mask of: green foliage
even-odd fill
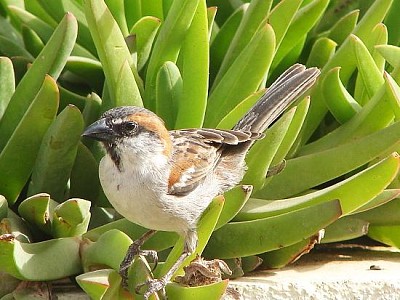
[[[261,267],[284,267],[318,242],[322,228],[327,230],[322,243],[346,240],[365,235],[388,245],[400,247],[400,201],[399,158],[395,151],[400,151],[400,20],[398,16],[399,1],[387,0],[346,2],[334,0],[233,1],[217,0],[51,0],[0,0],[0,196],[0,281],[11,282],[8,288],[0,287],[0,295],[12,293],[17,280],[42,281],[77,275],[77,283],[94,299],[131,299],[132,287],[154,275],[144,258],[136,258],[130,271],[130,293],[122,288],[118,268],[130,243],[147,230],[118,217],[106,200],[98,179],[98,163],[103,154],[98,144],[79,138],[83,129],[111,107],[123,105],[144,105],[162,117],[169,129],[200,126],[230,129],[264,92],[266,87],[289,66],[297,62],[321,68],[320,78],[311,92],[266,131],[266,137],[254,145],[247,157],[249,169],[241,185],[214,200],[202,218],[199,227],[199,243],[196,253],[211,258],[225,258],[237,277],[255,269],[264,260]],[[174,233],[158,232],[143,247],[159,251],[163,261],[153,273],[157,276],[163,274],[181,251],[183,241]],[[226,288],[227,280],[215,284],[192,288],[171,283],[166,287],[170,299],[219,297]]]

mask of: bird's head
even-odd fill
[[[104,113],[101,118],[86,128],[82,136],[101,141],[107,151],[118,167],[120,164],[121,156],[126,154],[130,159],[139,160],[143,160],[150,159],[154,156],[164,155],[169,158],[172,148],[170,135],[165,126],[163,121],[154,113],[144,108],[132,106],[123,106],[111,109]]]

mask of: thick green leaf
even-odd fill
[[[269,22],[273,28],[275,33],[276,39],[276,48],[278,49],[287,32],[289,27],[293,20],[303,1],[304,0],[284,0],[280,2],[274,7],[269,16]]]
[[[80,255],[79,252],[81,240],[77,237],[71,238],[55,239],[37,243],[22,243],[7,234],[0,236],[0,270],[4,271],[19,279],[33,281],[46,281],[59,279],[77,274],[81,271]]]
[[[364,220],[368,222],[372,225],[381,226],[391,226],[400,225],[400,199],[398,198],[373,209],[353,215],[357,218]]]
[[[310,103],[310,99],[311,98],[307,97],[298,103],[295,109],[293,117],[287,130],[285,135],[276,152],[271,163],[272,168],[273,167],[280,164],[285,158],[293,155],[297,150],[297,144],[296,142],[301,129],[306,117]]]
[[[18,213],[27,221],[49,235],[51,232],[51,222],[53,215],[54,209],[58,204],[57,202],[51,199],[49,194],[43,193],[39,193],[41,194],[34,195],[22,201],[18,208]]]
[[[128,28],[132,28],[132,27],[142,16],[141,4],[142,0],[134,0],[130,1],[124,1],[125,7],[125,15]]]
[[[90,215],[90,209],[91,203],[87,200],[75,198],[71,198],[57,206],[54,211],[55,215],[60,219],[63,219],[71,225],[76,225],[82,223],[86,219],[87,215]]]
[[[119,230],[123,232],[127,235],[133,240],[137,239],[145,233],[148,229],[144,228],[129,221],[125,219],[121,219],[102,226],[97,227],[89,231],[83,235],[83,237],[92,241],[97,241],[101,235],[113,229]],[[177,234],[172,232],[158,232],[146,242],[142,248],[143,249],[150,249],[158,251],[161,251],[171,247],[176,243],[177,239]]]
[[[360,12],[359,10],[353,10],[338,20],[335,24],[329,31],[328,37],[334,41],[338,44],[341,45],[354,29],[357,23]]]
[[[232,189],[224,194],[225,202],[216,226],[215,225],[215,229],[217,229],[224,225],[234,218],[236,215],[243,207],[249,198],[252,192],[253,188],[251,185],[241,185]]]
[[[173,62],[167,61],[160,69],[157,77],[156,94],[156,98],[158,114],[164,121],[168,129],[173,129],[175,124],[176,116],[178,109],[178,102],[182,96],[182,89],[183,85],[182,78],[180,72],[178,68]],[[189,99],[184,99],[187,101]]]
[[[398,12],[400,9],[400,3],[397,1],[393,1],[393,3],[391,6],[389,11],[386,16],[384,23],[388,30],[389,36],[389,41],[388,39],[389,44],[394,45],[399,45],[400,39],[400,28],[399,23]]]
[[[216,35],[210,47],[210,82],[211,84],[214,80],[231,43],[234,36],[238,28],[249,5],[250,4],[243,4],[233,13],[229,17],[220,29]]]
[[[9,10],[13,17],[18,20],[21,24],[26,26],[34,31],[40,37],[42,41],[47,42],[51,36],[55,26],[53,27],[35,15],[26,10],[20,8],[16,6],[9,6]],[[35,0],[31,2],[38,2]]]
[[[377,92],[373,96],[365,106],[361,109],[359,113],[352,118],[347,122],[329,134],[324,136],[318,140],[303,147],[299,153],[302,155],[328,150],[341,144],[365,137],[369,134],[373,134],[392,123],[394,115],[391,105],[387,99],[385,91],[386,91],[385,84],[382,84]],[[388,81],[387,76],[382,79]],[[341,75],[343,70],[341,69]],[[365,76],[369,76],[366,73]]]
[[[10,59],[6,57],[0,57],[0,79],[1,77],[0,84],[0,119],[2,118],[8,104],[15,90],[15,81],[14,74],[13,65]]]
[[[228,50],[225,56],[218,73],[215,79],[212,87],[212,91],[219,85],[221,80],[228,75],[228,71],[231,67],[239,58],[254,38],[259,34],[261,28],[266,28],[267,17],[269,14],[271,8],[272,2],[271,0],[253,0],[250,4],[244,15],[242,20],[231,42]],[[265,47],[268,51],[272,48],[274,51],[275,45],[275,39],[272,47]],[[253,59],[257,57],[259,56],[254,56]]]
[[[217,26],[215,22],[214,22],[217,11],[217,7],[213,6],[215,7],[207,7],[207,15],[208,33],[208,40],[210,45],[213,37],[213,32],[216,32],[217,28],[216,30]]]
[[[212,299],[218,300],[222,298],[228,285],[228,280],[224,280],[219,282],[207,285],[198,286],[194,287],[187,287],[174,283],[169,284],[166,286],[166,290],[168,297],[168,299],[172,300],[189,299],[205,299],[214,300]]]
[[[359,219],[355,216],[348,216],[350,217],[345,217],[338,220],[332,224],[325,228],[324,238],[321,241],[321,243],[330,243],[335,242],[344,241],[357,238],[363,236],[367,234],[368,230],[369,223],[361,219]]]
[[[8,209],[8,203],[4,196],[0,195],[0,220],[1,220],[6,217],[7,217]]]
[[[128,105],[143,106],[140,94],[138,88],[135,83],[134,76],[132,75],[132,71],[135,67],[131,67],[128,60],[125,60],[121,67],[119,74],[117,76],[114,88],[115,88],[114,92],[115,92],[113,105],[118,106]],[[103,104],[102,109],[104,110],[108,108],[107,104],[104,100],[102,103]]]
[[[28,191],[28,195],[36,194],[41,192],[45,192],[51,195],[52,199],[62,202],[65,197],[66,188],[76,156],[77,150],[84,124],[82,116],[80,112],[76,107],[71,105],[65,108],[56,118],[44,137],[33,169],[31,180]]]
[[[26,48],[34,57],[38,56],[44,47],[44,44],[40,38],[36,33],[36,32],[26,26],[22,26],[22,35],[24,40],[24,44]]]
[[[332,40],[326,37],[322,37],[318,39],[317,39],[313,45],[310,53],[307,60],[307,66],[315,66],[321,68],[325,65],[334,54],[336,49],[337,44]]]
[[[366,1],[358,2],[360,1],[348,2],[345,3],[341,1],[331,1],[329,6],[324,14],[324,18],[321,19],[315,30],[318,33],[325,32],[336,25],[340,21],[349,13],[358,8],[364,13],[366,11],[373,1]],[[307,0],[306,3],[311,1]]]
[[[114,270],[108,269],[102,269],[82,274],[76,277],[76,281],[85,292],[93,299],[110,299],[131,300],[132,296],[129,292],[121,287],[121,278],[118,273]]]
[[[372,98],[372,97],[379,89],[383,85],[384,81],[382,73],[378,68],[372,56],[363,42],[357,36],[350,36],[350,41],[353,48],[355,60],[356,60],[358,70],[364,87],[367,94],[368,98]],[[357,92],[357,86],[356,89]]]
[[[369,38],[365,40],[365,47],[369,50],[363,49],[363,45],[357,45],[355,48],[355,53],[357,53],[356,58],[358,62],[357,66],[360,71],[359,72],[355,84],[354,93],[354,97],[361,105],[365,105],[371,98],[374,91],[376,92],[379,88],[379,83],[382,84],[383,80],[382,75],[385,68],[386,61],[375,47],[377,45],[383,45],[387,44],[388,36],[387,28],[382,24],[377,24],[370,34]],[[366,74],[366,70],[372,73],[370,79]],[[377,82],[372,81],[376,78]]]
[[[1,55],[5,55],[9,57],[15,56],[19,56],[30,59],[31,60],[33,59],[32,55],[22,46],[19,45],[15,43],[6,37],[0,36],[0,53]]]
[[[39,150],[42,139],[55,117],[57,112],[59,102],[58,97],[58,89],[54,80],[49,75],[45,79],[41,88],[23,116],[16,127],[10,138],[5,141],[7,143],[0,154],[0,194],[4,195],[10,203],[14,203],[30,176]],[[7,109],[6,114],[12,113]],[[6,138],[4,133],[1,138]]]
[[[399,146],[400,121],[390,126],[367,136],[327,150],[295,158],[287,161],[286,167],[282,172],[275,176],[267,186],[264,196],[270,198],[281,198],[296,194],[347,173],[367,163],[377,157],[397,150]],[[302,180],[297,180],[300,172],[302,176]]]
[[[76,197],[91,200],[93,203],[96,200],[100,190],[100,182],[98,176],[98,164],[95,159],[93,155],[87,147],[83,144],[79,143],[74,163],[71,171],[70,182],[70,188],[69,193],[70,197]]]
[[[77,1],[65,0],[54,0],[50,1],[42,0],[38,0],[43,8],[44,8],[49,15],[53,17],[58,23],[67,12],[72,13],[76,18],[78,22],[79,26],[78,31],[77,42],[80,44],[92,54],[96,56],[96,49],[92,39],[91,34],[88,28],[88,22],[85,17],[81,3],[80,5]]]
[[[386,95],[389,103],[395,116],[396,121],[400,120],[400,88],[398,84],[395,81],[389,74],[385,72],[384,75],[385,81]]]
[[[133,34],[135,37],[135,41],[137,56],[137,67],[138,71],[141,71],[147,62],[150,56],[152,46],[156,35],[160,26],[160,20],[152,16],[145,16],[139,20],[135,24],[130,31],[130,34]]]
[[[51,225],[52,229],[52,235],[55,237],[65,237],[80,236],[87,231],[91,215],[90,210],[91,202],[83,199],[74,198],[66,201],[57,206],[54,210],[53,220]]]
[[[400,47],[395,46],[391,45],[378,45],[375,47],[380,54],[385,58],[385,60],[395,68],[399,66],[400,64]]]
[[[182,95],[178,100],[178,107],[175,128],[194,128],[202,126],[207,103],[208,89],[209,61],[208,26],[206,0],[200,0],[191,24],[188,30],[179,55],[182,62],[182,74],[183,82]]]
[[[324,78],[322,82],[322,90],[324,94],[324,99],[326,104],[330,111],[337,121],[341,123],[345,123],[348,121],[361,110],[361,106],[351,95],[346,89],[342,83],[339,76],[340,68],[336,67],[329,71]]]
[[[65,69],[70,71],[79,76],[98,92],[100,92],[102,89],[104,81],[104,74],[101,63],[97,60],[91,59],[86,57],[78,56],[70,56],[67,61]]]
[[[280,200],[249,199],[245,206],[235,219],[242,221],[268,217],[282,214],[305,207],[310,206],[333,199],[339,199],[342,209],[344,215],[349,214],[366,205],[370,202],[375,201],[375,197],[379,196],[384,188],[388,186],[398,172],[399,164],[399,158],[392,156],[349,178],[324,189],[309,193],[308,194],[292,198]],[[264,197],[263,193],[267,192],[267,190],[258,192],[257,196]]]
[[[208,99],[207,112],[205,122],[205,127],[215,127],[225,115],[229,112],[244,99],[256,91],[268,70],[275,50],[275,36],[272,28],[268,23],[260,28],[255,35],[243,50],[224,75],[214,87]]]
[[[368,39],[365,40],[365,44],[367,47],[380,71],[383,72],[386,63],[384,58],[379,53],[376,48],[377,45],[386,45],[388,42],[388,31],[386,26],[382,23],[378,23],[373,29]]]
[[[85,105],[83,109],[82,110],[82,114],[84,121],[85,126],[88,126],[97,120],[100,116],[101,104],[102,100],[101,99],[97,94],[93,93],[91,93],[91,94],[87,96],[87,101],[85,101]]]
[[[262,89],[252,94],[246,98],[242,101],[235,107],[225,116],[223,118],[218,124],[215,128],[224,129],[232,129],[236,124],[253,106],[262,96],[266,91],[265,89]]]
[[[105,2],[114,18],[118,24],[119,27],[123,35],[123,36],[127,36],[129,31],[128,30],[128,26],[126,20],[124,2],[127,2],[123,0],[105,0]]]
[[[262,261],[262,259],[258,256],[248,256],[246,257],[242,257],[241,260],[242,268],[245,274],[253,271],[261,265]]]
[[[115,20],[103,0],[99,1],[89,0],[84,0],[84,8],[86,17],[93,40],[96,46],[99,57],[102,64],[111,98],[111,103],[103,103],[103,110],[113,107],[123,105],[131,105],[142,106],[142,101],[140,92],[143,88],[143,84],[133,64],[133,60],[130,54],[123,36]]]
[[[163,0],[144,1],[142,0],[141,2],[141,6],[142,14],[143,16],[147,15],[151,15],[156,17],[160,19],[161,21],[163,18],[164,13],[163,6]]]
[[[111,229],[100,236],[96,242],[92,242],[88,240],[84,243],[81,251],[82,255],[82,262],[84,270],[87,271],[93,269],[94,266],[99,265],[105,265],[110,267],[117,271],[119,270],[120,263],[121,263],[130,245],[133,241],[124,233],[116,229]]]
[[[297,243],[312,235],[333,222],[340,217],[341,213],[340,205],[337,200],[334,200],[276,216],[249,221],[229,223],[214,232],[210,239],[204,252],[204,257],[230,258],[254,255],[260,253],[277,249]],[[240,242],[237,241],[237,237],[240,237]]]
[[[62,70],[75,42],[77,31],[77,24],[75,19],[71,14],[67,14],[54,32],[51,38],[18,85],[5,112],[3,117],[0,121],[0,151],[4,148],[9,139],[41,87],[47,73],[56,80]]]
[[[272,64],[271,68],[275,69],[286,55],[292,50],[294,45],[297,45],[316,23],[320,19],[322,15],[329,3],[329,0],[317,0],[311,2],[305,6],[298,10],[285,35],[279,47],[276,51]]]
[[[372,226],[372,224],[369,228],[368,236],[373,239],[385,244],[391,246],[398,248],[400,248],[400,225],[394,226]]]
[[[392,3],[392,0],[376,0],[374,2],[354,29],[352,33],[363,41],[367,39],[375,26],[382,21],[386,14]],[[324,67],[321,71],[320,79],[322,79],[328,71],[335,67],[341,67],[341,79],[344,84],[347,85],[349,79],[352,75],[356,67],[356,62],[350,53],[351,53],[352,46],[348,37],[338,49],[335,54]],[[302,145],[306,142],[315,130],[320,124],[327,111],[326,105],[323,100],[323,95],[319,84],[317,84],[313,90],[311,97],[313,100],[311,103],[310,110],[305,125],[302,130]]]
[[[33,240],[31,227],[19,216],[10,209],[8,208],[7,217],[2,219],[0,223],[0,240],[2,235],[11,236],[20,242],[24,243],[28,243]],[[1,273],[1,266],[0,271]],[[1,258],[1,253],[0,256]]]
[[[52,35],[55,28],[57,24],[54,20],[49,23],[44,22],[44,20],[39,18],[35,15],[21,8],[14,6],[9,6],[10,11],[14,17],[20,22],[22,26],[25,26],[33,30],[40,38],[44,43],[47,43]],[[93,59],[96,59],[96,56],[78,44],[75,44],[71,53],[74,55],[85,57]],[[36,2],[39,0],[33,0],[30,2]],[[55,25],[49,25],[50,23],[53,24]]]
[[[137,286],[144,283],[148,280],[154,278],[151,271],[151,268],[147,261],[145,257],[141,256],[135,256],[131,266],[129,270],[128,279],[128,290],[133,292]],[[149,297],[149,300],[158,300],[160,299],[158,295],[160,292],[156,293],[158,294],[154,294]],[[136,297],[141,300],[145,298],[140,295],[136,296],[137,294],[135,293],[135,299]]]
[[[392,200],[399,197],[400,195],[400,189],[391,189],[389,185],[389,189],[384,190],[378,195],[370,201],[357,209],[350,214],[356,214],[365,212],[376,208],[387,203]]]
[[[252,185],[256,191],[260,189],[264,186],[266,176],[271,163],[276,153],[284,138],[293,119],[296,109],[293,108],[275,123],[271,128],[267,130],[263,139],[256,142],[249,151],[246,158],[246,162],[248,169],[242,181],[243,183]]]
[[[70,105],[74,105],[75,106],[81,110],[83,110],[87,102],[87,98],[77,94],[65,88],[64,88],[60,85],[58,85],[59,90],[60,94],[60,99],[59,112],[63,110]]]
[[[0,16],[0,36],[7,38],[15,44],[20,45],[18,46],[23,46],[23,42],[20,35],[18,31],[10,22],[7,18]],[[11,9],[11,5],[7,7],[8,13]]]
[[[273,269],[282,268],[287,265],[295,261],[302,255],[310,251],[310,244],[312,247],[315,242],[315,238],[311,236],[311,238],[303,240],[299,242],[289,246],[267,252],[259,255],[263,261],[261,265],[261,269]]]
[[[38,0],[24,0],[24,3],[25,9],[42,20],[50,25],[50,26],[55,27],[57,26],[57,22],[46,12],[40,4]]]
[[[199,2],[199,0],[178,0],[174,1],[164,22],[161,26],[157,37],[155,41],[148,65],[146,76],[145,103],[147,107],[155,111],[156,107],[155,99],[156,95],[156,80],[157,74],[161,66],[167,61],[176,62],[183,40],[190,26]]]

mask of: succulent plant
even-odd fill
[[[103,151],[97,144],[80,138],[83,128],[109,108],[122,105],[143,105],[161,116],[169,128],[202,127],[230,128],[263,93],[265,88],[285,69],[296,62],[321,68],[321,76],[310,94],[302,99],[266,131],[265,138],[256,143],[247,157],[248,170],[241,185],[214,200],[202,218],[199,228],[199,243],[196,253],[206,257],[222,259],[235,268],[233,276],[240,276],[259,267],[277,268],[292,262],[318,242],[327,243],[351,239],[365,235],[388,245],[400,247],[400,187],[398,178],[400,137],[400,62],[399,1],[283,0],[224,1],[220,0],[118,0],[0,0],[0,158],[0,271],[0,292],[6,300],[34,287],[17,281],[50,281],[74,275],[78,283],[93,299],[130,298],[135,285],[152,276],[160,276],[176,258],[184,245],[174,233],[159,232],[145,244],[146,248],[159,251],[164,260],[153,272],[146,261],[138,256],[130,270],[130,292],[123,289],[117,270],[130,243],[147,230],[120,218],[110,206],[101,189],[98,178],[98,163]],[[169,299],[195,297],[217,299],[225,292],[227,280],[200,287],[184,287],[172,282],[166,287]],[[321,229],[325,229],[325,237],[321,239]]]

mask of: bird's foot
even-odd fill
[[[122,278],[122,286],[125,288],[129,287],[128,286],[128,271],[130,266],[131,266],[135,256],[138,255],[144,256],[150,258],[154,265],[152,269],[152,271],[155,269],[158,263],[158,256],[156,251],[152,250],[141,250],[140,247],[141,246],[139,243],[133,242],[128,249],[124,259],[123,260],[120,265],[119,273]]]
[[[148,299],[151,295],[156,293],[161,292],[161,298],[166,300],[165,287],[167,283],[165,279],[161,278],[159,279],[148,279],[145,283],[141,284],[138,285],[135,289],[135,290],[137,294],[142,294],[144,298],[144,299]]]

